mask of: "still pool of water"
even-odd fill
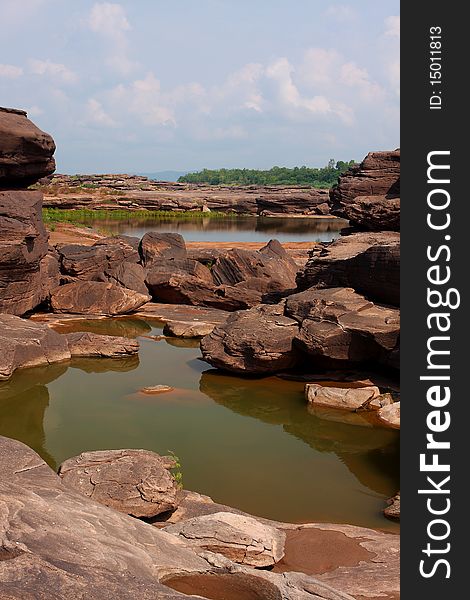
[[[184,487],[210,496],[216,501],[240,508],[252,514],[290,522],[323,521],[342,522],[396,531],[397,527],[381,515],[385,499],[399,490],[398,469],[398,433],[371,426],[365,421],[360,425],[337,422],[335,413],[319,416],[309,412],[303,393],[303,384],[278,378],[248,379],[218,373],[201,360],[198,342],[166,338],[159,341],[144,336],[161,334],[161,327],[155,322],[125,318],[74,324],[74,329],[140,338],[140,356],[123,359],[81,359],[68,363],[19,371],[9,381],[0,383],[0,434],[21,440],[33,448],[55,469],[66,458],[87,450],[119,448],[144,448],[164,454],[171,450],[181,459]],[[140,394],[141,388],[158,384],[171,385],[175,391],[155,396]]]
[[[141,237],[148,231],[175,232],[180,233],[187,241],[266,242],[273,238],[277,239],[281,242],[322,241],[330,241],[337,238],[341,229],[347,226],[347,221],[331,218],[288,218],[266,217],[189,217],[179,218],[175,217],[147,218],[143,219],[136,215],[127,218],[111,219],[96,219],[84,217],[83,224],[100,230],[109,234],[123,234]]]

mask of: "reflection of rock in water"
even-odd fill
[[[120,358],[88,358],[72,359],[71,363],[71,367],[79,369],[87,373],[102,373],[110,371],[117,372],[125,372],[135,370],[139,365],[139,359],[138,355],[131,356]]]
[[[47,366],[43,365],[38,367],[17,370],[9,380],[0,382],[0,412],[2,406],[1,402],[5,399],[9,399],[38,385],[46,385],[55,380],[66,372],[69,366],[69,362],[57,363]]]
[[[152,331],[152,327],[148,323],[143,320],[135,318],[107,318],[103,319],[93,319],[75,320],[68,322],[65,320],[61,323],[53,327],[60,333],[87,332],[111,336],[120,336],[130,338],[135,338],[147,334]]]
[[[11,395],[6,399],[0,400],[0,435],[19,440],[33,449],[56,471],[57,466],[53,458],[49,454],[45,448],[44,415],[49,403],[49,393],[46,385],[38,385]]]
[[[307,444],[318,452],[334,452],[361,483],[378,493],[387,494],[390,487],[390,479],[395,479],[398,486],[398,433],[378,427],[362,427],[355,425],[322,419],[308,411],[303,391],[303,384],[273,377],[262,379],[241,379],[228,375],[220,374],[216,371],[206,371],[201,375],[200,390],[218,403],[241,415],[249,416],[270,424],[282,425],[284,430]]]

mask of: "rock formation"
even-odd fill
[[[29,185],[54,171],[55,163],[52,156],[56,147],[51,137],[37,128],[26,116],[25,112],[17,110],[0,108],[0,313],[8,313],[22,315],[32,310],[47,298],[48,284],[53,281],[51,271],[53,259],[48,256],[48,236],[42,221],[42,192],[26,190]]]
[[[339,178],[339,183],[330,192],[330,205],[331,213],[349,220],[352,225],[364,230],[381,231],[390,230],[399,231],[400,209],[400,150],[381,152],[370,152],[361,164],[353,167]]]

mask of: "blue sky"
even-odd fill
[[[274,165],[324,166],[330,157],[339,160],[360,159],[369,151],[399,147],[399,0],[358,0],[341,3],[316,0],[126,0],[111,2],[84,0],[0,0],[0,105],[24,108],[39,126],[52,134],[56,141],[59,172],[142,172],[227,167],[269,168]]]

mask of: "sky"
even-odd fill
[[[399,146],[399,0],[357,0],[339,3],[322,0],[122,0],[114,2],[79,0],[0,0],[0,105],[25,109],[32,120],[55,138],[58,171],[63,173],[148,172],[226,167],[269,168],[273,166],[323,166],[330,160],[361,160],[369,151],[393,149]]]

